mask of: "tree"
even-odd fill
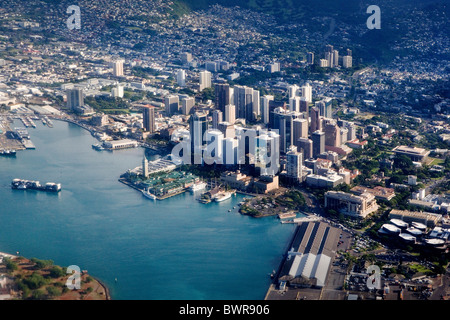
[[[56,287],[52,286],[50,286],[46,288],[48,296],[51,298],[56,297],[61,295],[62,291]]]

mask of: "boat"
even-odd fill
[[[16,156],[16,150],[0,150],[0,156],[7,156],[11,157],[12,156]]]
[[[232,195],[230,192],[221,192],[223,193],[219,193],[214,197],[214,201],[219,202],[220,202],[230,199]]]
[[[60,183],[57,183],[49,182],[44,185],[41,185],[39,181],[34,181],[18,179],[14,179],[11,184],[11,188],[13,189],[22,190],[28,190],[26,189],[53,192],[60,192],[62,188]]]
[[[142,194],[146,197],[152,200],[156,200],[157,199],[155,195],[151,193],[150,192],[147,188],[146,190],[142,190]]]
[[[93,143],[92,148],[98,151],[101,151],[106,149],[100,144],[94,144]]]
[[[205,182],[200,181],[200,182],[195,183],[190,186],[189,189],[191,192],[195,192],[198,191],[203,190],[207,187],[207,183]]]

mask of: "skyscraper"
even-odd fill
[[[300,101],[301,97],[297,96],[294,96],[296,97],[289,98],[289,110],[292,111],[296,112],[300,112]]]
[[[195,103],[195,98],[191,97],[186,97],[181,100],[182,108],[181,106],[182,114],[186,115],[190,114],[192,108],[194,107]]]
[[[225,106],[225,111],[224,113],[225,121],[231,124],[234,124],[236,119],[236,110],[235,105],[231,104],[229,104]]]
[[[350,55],[348,55],[343,57],[343,67],[346,68],[352,68],[352,56]]]
[[[155,132],[155,109],[154,107],[150,105],[147,105],[143,107],[143,122],[144,130],[148,132],[153,133]]]
[[[311,122],[310,125],[310,133],[312,133],[318,130],[321,130],[321,121],[319,108],[316,107],[312,107],[310,111]]]
[[[274,125],[273,129],[277,129],[279,133],[280,137],[280,153],[287,153],[288,149],[293,143],[294,132],[293,131],[293,120],[300,117],[302,115],[299,113],[285,110],[281,108],[277,108],[274,112]]]
[[[302,153],[298,152],[296,146],[291,146],[286,154],[286,172],[287,177],[295,183],[301,182],[303,174],[302,171],[303,164],[303,160]]]
[[[80,107],[84,106],[84,96],[83,91],[82,89],[74,88],[76,89],[71,89],[66,91],[67,99],[67,107],[73,110],[78,107]]]
[[[182,87],[184,87],[186,84],[186,74],[185,70],[181,69],[177,71],[177,84]]]
[[[339,65],[339,54],[338,50],[334,50],[333,53],[333,63],[335,67]]]
[[[123,68],[123,60],[117,60],[113,62],[113,75],[119,77],[117,76],[122,76],[124,75]]]
[[[307,84],[301,87],[301,96],[304,97],[310,104],[312,101],[312,88],[310,84],[309,83],[305,83]]]
[[[236,107],[236,113],[238,118],[244,119],[248,121],[255,121],[259,113],[259,106],[260,100],[259,91],[246,86],[234,86],[234,104]]]
[[[230,104],[230,88],[229,84],[223,83],[219,84],[215,84],[215,107],[223,113],[225,113],[225,106],[229,104]]]
[[[315,158],[320,154],[324,152],[325,152],[325,133],[321,131],[317,130],[318,131],[313,132],[312,136],[313,146],[313,155],[311,155]]]
[[[211,79],[212,75],[210,71],[204,70],[206,71],[201,71],[199,74],[199,90],[202,91],[206,88],[210,88],[211,86]]]
[[[261,119],[264,124],[268,124],[269,122],[269,109],[270,101],[272,101],[274,100],[274,96],[272,95],[265,95],[260,98],[261,111]]]
[[[175,95],[170,95],[165,97],[165,110],[166,116],[171,116],[179,111],[179,96]]]
[[[223,113],[219,110],[214,110],[212,113],[212,128],[214,129],[218,129],[218,125],[223,119]]]
[[[191,163],[196,164],[203,164],[203,151],[205,147],[205,133],[208,128],[207,115],[204,113],[195,112],[189,119],[190,136],[191,148]]]
[[[325,140],[325,144],[326,146],[339,147],[341,146],[341,132],[339,127],[334,120],[333,120],[326,122],[324,126]]]
[[[307,138],[308,136],[308,121],[305,119],[298,118],[293,120],[293,144],[295,145],[297,140],[300,138]]]
[[[294,84],[295,85],[290,85],[288,88],[288,99],[294,98],[294,97],[298,96],[298,91],[299,93],[300,87],[298,85]]]
[[[311,139],[305,138],[300,138],[296,141],[295,145],[297,146],[298,151],[303,152],[303,159],[308,159],[312,158],[313,154],[313,142]]]

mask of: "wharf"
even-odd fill
[[[187,191],[188,189],[189,188],[184,188],[180,190],[179,191],[167,194],[166,194],[162,196],[155,195],[156,199],[159,200],[164,200],[169,198],[183,193]],[[119,181],[120,182],[140,192],[144,191],[140,188],[136,186],[132,183],[123,178],[120,178]]]
[[[22,142],[22,143],[26,149],[36,149],[36,148],[32,141],[27,139],[23,139]]]

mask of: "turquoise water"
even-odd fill
[[[277,268],[294,230],[294,224],[280,224],[278,219],[271,217],[256,219],[240,215],[237,211],[237,205],[242,199],[243,195],[237,195],[230,200],[221,203],[201,204],[188,192],[163,201],[154,202],[144,197],[138,192],[118,182],[120,174],[141,164],[144,150],[140,148],[112,152],[99,152],[92,149],[91,145],[98,142],[88,132],[72,124],[54,121],[54,128],[49,128],[38,123],[38,127],[29,131],[36,150],[19,151],[16,158],[0,157],[0,251],[21,255],[29,258],[50,259],[62,266],[77,265],[109,286],[113,300],[178,300],[191,299],[198,300],[263,299],[270,282],[268,275]],[[58,194],[33,191],[12,190],[9,185],[14,178],[62,183],[63,190]]]

